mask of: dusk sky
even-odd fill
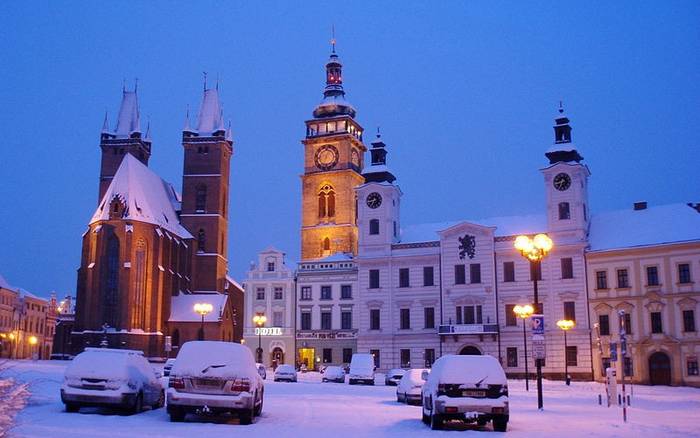
[[[0,7],[0,96],[2,132],[0,202],[0,273],[11,284],[42,296],[74,294],[83,234],[96,207],[100,158],[99,135],[106,110],[113,128],[125,78],[130,89],[137,76],[143,129],[150,118],[153,146],[150,168],[179,188],[182,182],[181,132],[187,105],[196,113],[202,97],[202,71],[219,80],[226,120],[233,121],[234,153],[231,164],[229,269],[240,282],[257,252],[271,245],[287,252],[289,262],[298,260],[304,122],[322,97],[331,28],[334,24],[347,97],[357,110],[368,146],[378,125],[389,150],[388,162],[403,192],[402,225],[544,212],[544,187],[540,169],[548,163],[543,153],[553,143],[553,119],[561,99],[571,120],[573,140],[592,173],[589,192],[592,212],[631,208],[634,201],[645,200],[652,205],[700,201],[699,146],[700,95],[700,2],[408,2],[250,2],[1,2]]]

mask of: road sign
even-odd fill
[[[532,331],[532,335],[544,335],[544,315],[540,314],[533,314],[531,317]]]
[[[546,345],[543,337],[539,338],[533,337],[533,343],[532,341],[533,351],[533,359],[546,359]]]
[[[618,358],[617,342],[610,342],[610,358],[611,362],[617,362]]]

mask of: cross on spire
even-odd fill
[[[335,37],[335,28],[333,23],[332,28],[332,37],[330,41],[331,43],[332,49],[332,53],[335,53],[336,38]]]

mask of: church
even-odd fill
[[[192,127],[188,112],[182,134],[184,158],[182,193],[148,167],[152,146],[149,126],[142,132],[137,91],[124,89],[115,128],[111,130],[106,115],[100,138],[101,159],[97,207],[82,238],[81,264],[78,270],[75,325],[69,342],[74,355],[89,346],[104,346],[142,350],[150,358],[162,358],[175,355],[180,344],[193,339],[239,341],[242,337],[243,289],[227,275],[228,207],[230,163],[233,147],[230,128],[225,128],[218,87],[208,89],[205,82],[202,101],[196,124]],[[195,313],[194,304],[207,304],[205,314]]]

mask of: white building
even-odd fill
[[[252,263],[244,284],[245,308],[244,342],[250,347],[257,361],[269,367],[274,365],[285,364],[295,365],[294,348],[294,334],[295,284],[293,271],[285,265],[284,253],[271,247],[258,254],[258,264]],[[261,327],[257,327],[252,320],[255,315],[265,316],[267,322]]]

